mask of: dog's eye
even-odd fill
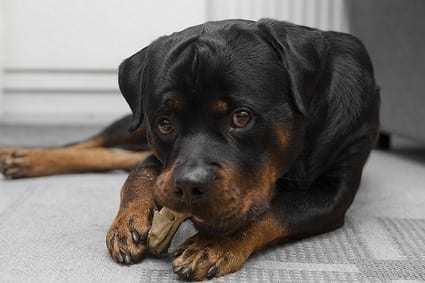
[[[232,116],[232,122],[234,127],[238,128],[242,128],[247,126],[251,120],[251,114],[246,110],[237,110],[239,111],[234,112]]]
[[[172,133],[173,129],[173,127],[172,123],[169,119],[165,118],[161,118],[158,122],[158,129],[160,133],[166,135]]]

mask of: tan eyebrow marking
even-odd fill
[[[180,101],[176,99],[170,98],[165,101],[165,104],[173,111],[178,113],[181,112],[182,108],[181,103]]]
[[[275,133],[278,143],[283,146],[289,144],[290,142],[290,137],[287,131],[283,130],[284,129],[277,128],[276,130],[275,128]]]
[[[212,111],[217,114],[223,114],[227,112],[229,107],[227,102],[223,100],[217,100],[213,105]]]

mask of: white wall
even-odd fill
[[[160,35],[166,34],[183,28],[189,25],[197,24],[205,20],[204,1],[194,0],[157,0],[153,1],[145,0],[71,0],[4,0],[4,10],[6,26],[6,68],[13,68],[78,68],[92,68],[97,69],[114,68],[121,62],[122,58],[133,53]]]
[[[3,92],[4,84],[4,78],[3,74],[4,70],[4,22],[3,5],[3,1],[0,1],[0,117],[4,115],[4,96]]]
[[[116,71],[117,67],[122,60],[140,49],[159,36],[170,33],[188,26],[204,22],[206,18],[205,0],[124,0],[72,0],[3,0],[3,8],[0,14],[4,17],[5,26],[3,40],[5,44],[4,51],[5,84],[4,89],[3,113],[0,117],[0,122],[62,123],[87,122],[103,122],[128,112],[128,108],[118,91]]]

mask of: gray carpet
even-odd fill
[[[253,256],[241,271],[213,281],[221,282],[425,282],[425,148],[407,145],[395,148],[392,152],[374,151],[365,169],[361,187],[353,205],[348,212],[345,226],[336,231],[263,251]],[[82,174],[9,181],[0,178],[0,282],[55,282],[59,281],[82,282],[171,282],[176,280],[171,270],[171,259],[167,256],[157,259],[148,259],[139,264],[128,267],[115,264],[110,258],[104,243],[105,234],[118,208],[120,187],[127,175],[122,172],[113,172],[105,174]],[[79,129],[75,127],[65,133],[60,129],[46,129],[30,130],[24,127],[17,132],[11,127],[0,126],[0,145],[27,145],[54,144],[84,137],[93,132],[94,128]],[[179,232],[174,242],[180,242],[194,231],[187,222]]]

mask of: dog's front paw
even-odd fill
[[[250,251],[244,249],[241,242],[231,238],[208,238],[197,234],[179,246],[174,253],[175,258],[173,262],[173,271],[178,275],[180,279],[191,280],[199,280],[210,279],[228,274],[236,271],[240,269],[249,257]]]
[[[152,215],[144,215],[135,210],[133,211],[128,211],[121,213],[116,217],[109,230],[106,237],[106,245],[113,259],[119,263],[129,265],[141,261],[148,251],[148,233],[151,227]]]

